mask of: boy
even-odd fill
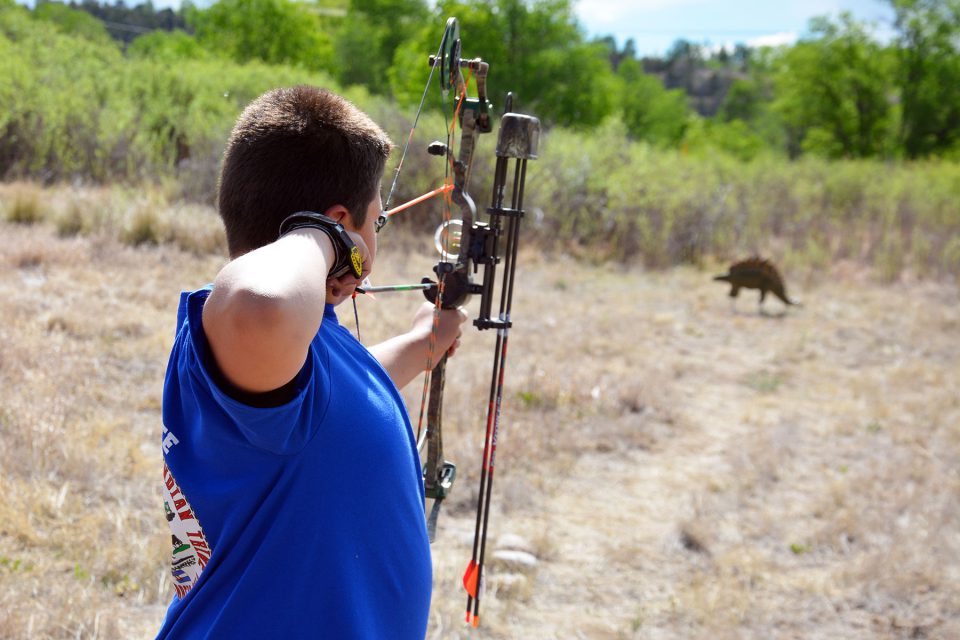
[[[177,334],[166,374],[163,404],[164,502],[172,534],[172,572],[176,593],[157,638],[424,638],[431,590],[431,563],[424,518],[421,468],[409,420],[397,390],[425,369],[433,309],[424,302],[409,332],[367,350],[338,322],[332,307],[348,297],[371,269],[376,255],[375,221],[380,212],[379,182],[392,144],[381,129],[349,102],[327,91],[305,86],[271,91],[254,101],[241,115],[227,143],[219,186],[219,210],[225,226],[231,259],[210,287],[181,295]],[[436,353],[455,350],[464,312],[442,311]]]

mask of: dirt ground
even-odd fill
[[[470,334],[447,370],[446,455],[460,466],[457,484],[443,511],[434,550],[435,586],[429,638],[952,638],[960,637],[960,296],[956,283],[904,281],[882,285],[854,265],[837,265],[826,273],[785,274],[790,291],[804,306],[787,309],[774,300],[759,314],[754,291],[744,291],[734,307],[710,268],[654,273],[530,254],[521,256],[488,545],[489,562],[479,630],[463,625],[465,595],[458,582],[470,555],[493,336]],[[166,535],[160,509],[159,396],[178,291],[210,281],[223,259],[195,256],[168,248],[130,249],[101,238],[60,239],[48,228],[0,225],[0,490],[0,638],[140,638],[156,633],[171,588],[165,576]],[[358,300],[361,335],[369,343],[404,328],[417,303],[408,293]],[[433,258],[412,243],[384,241],[375,283],[418,281]],[[416,382],[404,391],[415,422],[421,392]],[[343,324],[354,326],[353,309],[342,309]]]

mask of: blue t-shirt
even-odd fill
[[[311,344],[305,365],[294,382],[293,399],[277,408],[257,408],[234,399],[221,390],[200,319],[209,288],[181,295],[177,334],[167,369],[163,398],[164,504],[171,531],[174,595],[158,638],[424,638],[431,594],[432,570],[424,517],[421,467],[408,417],[396,387],[380,364],[338,321],[332,306],[327,305],[321,327]]]

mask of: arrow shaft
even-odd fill
[[[357,287],[356,291],[361,294],[370,294],[388,292],[413,291],[420,291],[427,290],[436,286],[436,283],[418,283],[414,284],[407,284],[389,285],[375,286]]]

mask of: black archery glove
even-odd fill
[[[314,212],[304,211],[291,214],[280,223],[279,238],[294,230],[302,228],[313,228],[322,231],[330,238],[335,254],[334,263],[328,274],[327,278],[336,279],[350,272],[359,280],[362,275],[363,262],[360,252],[344,227],[330,217]]]

